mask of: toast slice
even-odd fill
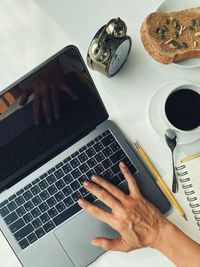
[[[177,62],[187,58],[200,57],[200,7],[196,7],[176,12],[167,13],[161,12],[154,12],[147,16],[142,24],[140,29],[141,39],[144,46],[148,53],[156,60],[164,64],[169,64],[173,62]]]

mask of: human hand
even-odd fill
[[[21,99],[19,103],[21,106],[25,105],[28,101],[30,96],[34,93],[33,114],[34,112],[35,125],[39,125],[44,116],[46,121],[49,125],[54,119],[58,119],[60,117],[59,98],[59,91],[67,93],[73,100],[77,100],[77,97],[73,90],[66,82],[63,75],[58,61],[54,60],[46,66],[34,74],[24,85],[25,88],[21,95]]]
[[[97,237],[92,240],[93,245],[102,247],[105,250],[125,251],[125,252],[144,247],[151,247],[155,248],[158,246],[164,232],[165,226],[171,223],[159,212],[159,210],[146,200],[140,193],[135,180],[133,176],[123,162],[119,164],[119,165],[122,172],[127,181],[130,193],[129,195],[124,194],[120,189],[98,176],[94,175],[92,177],[92,182],[86,181],[83,184],[85,188],[108,206],[111,210],[111,212],[106,211],[99,207],[83,199],[79,199],[78,203],[83,209],[96,218],[106,223],[116,230],[121,235],[116,239],[110,239],[102,237]]]

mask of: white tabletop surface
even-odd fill
[[[74,43],[80,48],[85,59],[88,46],[96,31],[110,19],[119,16],[128,24],[128,34],[133,38],[133,47],[127,63],[116,77],[109,79],[98,73],[90,71],[112,120],[119,125],[129,138],[139,140],[149,155],[168,185],[170,186],[172,173],[170,152],[163,139],[153,130],[148,118],[148,107],[152,96],[165,82],[176,80],[186,80],[199,83],[199,68],[193,69],[185,69],[172,65],[163,65],[153,60],[145,51],[140,40],[139,29],[144,17],[155,10],[164,1],[160,0],[142,0],[138,1],[126,0],[121,1],[105,0],[98,1],[94,0],[56,0],[1,0],[0,11],[1,22],[0,27],[0,74],[1,80],[0,91],[6,90],[5,88],[41,62],[66,45]],[[169,260],[157,251],[147,248],[128,253],[107,252],[91,266],[114,266],[118,267],[123,266],[153,267],[157,266],[168,267],[175,266]],[[0,234],[0,266],[9,267],[17,267],[21,266],[2,234]],[[192,237],[197,239],[196,235],[189,223],[184,222],[174,209],[167,217]],[[177,150],[177,157],[199,152],[200,142],[196,142],[179,146]],[[183,197],[180,191],[177,195],[177,199],[181,201]]]

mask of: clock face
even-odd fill
[[[108,72],[109,76],[112,76],[118,72],[124,63],[129,53],[131,45],[131,43],[130,39],[127,39],[123,41],[116,50],[114,54],[113,55],[108,68]]]

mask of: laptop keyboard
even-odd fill
[[[77,202],[80,197],[83,197],[89,201],[94,202],[96,198],[85,189],[82,185],[85,180],[90,180],[92,174],[97,174],[102,176],[114,185],[119,185],[124,179],[118,165],[122,160],[130,169],[134,174],[136,170],[115,138],[109,130],[107,130],[74,153],[54,166],[31,183],[26,186],[0,204],[0,213],[21,248],[24,249],[42,237],[56,227],[81,210]]]

